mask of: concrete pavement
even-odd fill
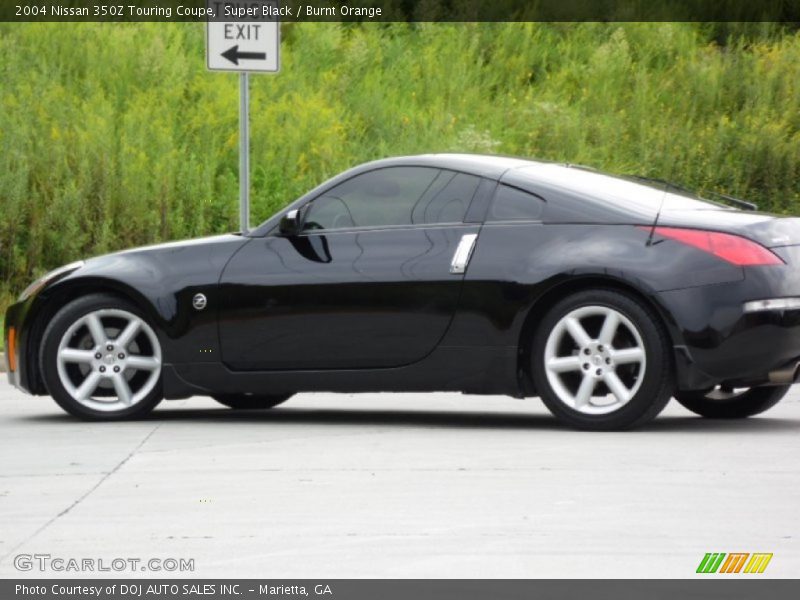
[[[705,552],[774,552],[764,576],[787,577],[800,574],[800,389],[763,416],[739,422],[713,422],[692,415],[673,402],[653,425],[635,432],[596,434],[569,431],[556,422],[537,401],[441,394],[300,395],[270,412],[234,412],[206,398],[162,403],[150,419],[138,422],[89,425],[66,416],[51,399],[26,397],[0,382],[0,577],[41,575],[16,571],[12,559],[21,554],[46,554],[67,559],[194,558],[194,576],[320,577],[691,577]],[[121,576],[175,576],[181,573],[125,572]],[[46,576],[93,576],[97,573],[45,572]]]

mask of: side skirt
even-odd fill
[[[412,392],[457,391],[474,394],[499,394],[521,397],[522,393],[518,384],[516,371],[517,347],[440,347],[419,363],[395,368],[335,370],[264,371],[251,372],[233,371],[220,363],[165,364],[162,368],[165,397],[170,400],[214,393],[287,393],[323,391],[345,393],[372,392]]]

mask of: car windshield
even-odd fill
[[[661,207],[664,211],[679,210],[730,210],[727,206],[704,198],[679,186],[662,181],[644,178],[615,176],[586,168],[559,164],[539,163],[523,167],[517,171],[528,175],[537,181],[555,186],[579,194],[599,198],[607,202],[629,210],[651,209],[655,211]]]

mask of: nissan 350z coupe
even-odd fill
[[[208,394],[231,409],[272,408],[299,392],[453,391],[541,398],[553,414],[577,428],[602,430],[635,427],[655,418],[671,397],[704,417],[737,418],[758,414],[778,403],[798,376],[800,356],[800,220],[716,204],[665,182],[607,175],[587,168],[502,157],[467,155],[427,155],[380,160],[351,169],[320,185],[250,232],[136,249],[69,264],[35,281],[5,315],[8,369],[11,384],[33,395],[49,394],[69,413],[87,419],[140,418],[162,400]]]

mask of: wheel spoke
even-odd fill
[[[645,356],[643,349],[638,347],[629,348],[618,350],[614,350],[611,354],[615,364],[641,363],[644,360]]]
[[[127,381],[121,374],[115,374],[112,379],[118,398],[127,406],[132,405],[132,393]]]
[[[574,317],[567,317],[564,321],[566,327],[569,333],[578,346],[581,347],[588,345],[592,340],[591,338],[585,330],[578,319]]]
[[[589,404],[591,398],[597,381],[591,376],[587,374],[583,378],[575,397],[575,408],[579,409]]]
[[[547,368],[551,371],[558,373],[580,370],[581,366],[580,360],[578,356],[569,356],[565,357],[554,357],[547,361]]]
[[[615,372],[610,371],[605,373],[603,378],[606,385],[619,402],[624,403],[630,399],[630,391],[619,378]]]
[[[81,385],[76,391],[76,398],[80,401],[84,401],[92,395],[96,389],[102,377],[100,373],[95,371],[91,371]]]
[[[616,311],[609,311],[606,315],[604,322],[599,335],[598,340],[601,344],[611,345],[616,334],[620,322],[619,315]]]
[[[105,344],[107,340],[107,336],[99,316],[93,313],[86,316],[86,322],[87,326],[95,346],[101,346]]]
[[[115,344],[122,349],[125,349],[130,342],[135,338],[139,331],[141,323],[138,319],[132,319],[122,332],[117,337],[115,340]]]
[[[154,357],[136,356],[129,356],[126,362],[127,366],[133,369],[151,371],[158,369],[160,365],[160,361]]]
[[[93,362],[94,356],[94,351],[76,349],[67,347],[63,349],[59,352],[59,356],[62,361],[70,363],[79,363],[84,364]]]

